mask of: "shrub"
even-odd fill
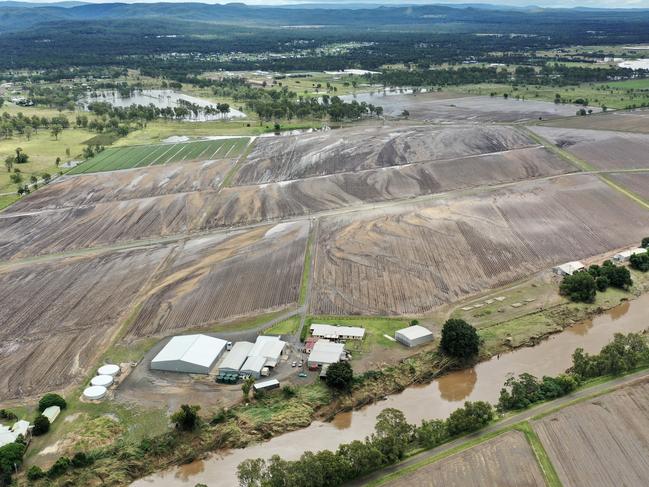
[[[95,461],[92,457],[88,455],[84,452],[76,452],[71,461],[71,465],[76,468],[86,467],[90,465]]]
[[[41,468],[36,465],[33,465],[28,469],[27,474],[27,478],[30,480],[38,480],[44,477],[45,477],[45,473]]]
[[[641,243],[641,247],[645,248],[649,248],[649,237],[644,237],[646,238],[643,238]]]
[[[440,346],[443,352],[453,357],[461,359],[467,359],[472,357],[478,353],[479,347],[479,338],[475,328],[470,325],[465,321],[460,319],[449,319],[443,326]]]
[[[560,294],[568,297],[571,301],[592,303],[595,299],[596,291],[596,286],[595,279],[590,272],[577,272],[576,274],[570,275],[564,277],[560,285]]]
[[[595,280],[596,287],[598,292],[604,292],[608,289],[609,285],[609,281],[607,277],[603,276],[598,276]]]
[[[197,426],[199,422],[198,411],[200,410],[200,406],[196,405],[189,405],[185,404],[181,406],[180,410],[173,414],[171,418],[172,422],[174,422],[177,428],[186,431],[193,431]]]
[[[466,401],[463,408],[456,409],[449,417],[446,422],[448,431],[451,436],[475,431],[487,425],[493,418],[493,411],[492,407],[489,403],[482,401],[471,402]]]
[[[38,407],[39,412],[43,412],[46,409],[51,406],[59,406],[62,410],[67,407],[67,403],[59,394],[50,393],[45,395],[41,398],[39,402]]]
[[[325,377],[325,383],[331,388],[343,391],[349,391],[353,384],[353,371],[351,366],[346,360],[331,364],[328,368]]]
[[[17,417],[12,411],[5,409],[0,409],[0,419],[4,419],[7,420],[12,421],[17,419]]]
[[[47,476],[50,478],[55,478],[65,474],[71,465],[71,461],[68,457],[62,456],[53,464],[47,472]]]
[[[297,390],[295,386],[289,385],[285,385],[282,389],[282,393],[284,397],[284,398],[289,399],[293,397],[297,394]]]
[[[45,434],[49,431],[50,427],[50,422],[48,418],[42,415],[38,415],[34,421],[34,424],[32,432],[34,436],[40,436]]]
[[[649,271],[649,255],[645,253],[644,254],[632,255],[629,260],[631,268],[635,269],[642,272],[646,272]]]

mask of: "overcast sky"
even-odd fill
[[[237,3],[244,3],[252,5],[291,5],[303,3],[318,3],[339,4],[350,3],[357,4],[361,3],[401,5],[406,4],[437,4],[480,3],[515,6],[526,6],[535,5],[545,7],[574,7],[619,8],[649,8],[649,0],[619,0],[615,1],[607,0],[544,0],[540,1],[528,0],[448,0],[442,1],[420,0],[409,0],[402,2],[395,0],[245,0]],[[88,3],[111,3],[115,2],[128,3],[148,3],[164,1],[179,2],[191,1],[196,2],[225,4],[229,1],[199,0],[79,0]],[[21,0],[36,3],[55,2],[59,0]]]

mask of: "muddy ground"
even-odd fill
[[[593,176],[583,175],[527,183],[474,196],[458,196],[436,201],[368,212],[361,215],[346,215],[321,219],[319,227],[310,310],[313,314],[364,314],[377,315],[420,314],[430,312],[435,307],[490,288],[502,286],[540,270],[562,262],[584,258],[635,243],[641,239],[649,223],[649,213]]]
[[[649,133],[649,110],[645,109],[637,109],[635,110],[613,111],[582,117],[576,117],[554,120],[543,125],[568,128],[581,129],[607,130],[645,133]]]
[[[646,381],[561,410],[533,423],[534,428],[542,442],[564,487],[573,487],[595,485],[605,487],[625,486],[632,487],[645,487],[649,476],[649,464],[646,459],[649,448],[649,385]]]
[[[570,152],[598,169],[620,169],[649,168],[649,135],[633,133],[626,133],[613,131],[573,129],[537,126],[531,128],[534,132],[551,141],[556,145]],[[649,117],[646,121],[649,125]]]
[[[539,467],[534,454],[523,434],[517,431],[511,431],[462,452],[425,466],[408,475],[406,475],[386,484],[393,487],[457,487],[478,486],[485,487],[489,486],[508,487],[542,487],[546,485],[544,477]]]
[[[607,176],[610,178],[610,179],[626,188],[647,201],[649,201],[649,173],[614,173]]]

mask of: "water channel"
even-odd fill
[[[239,463],[248,458],[268,458],[276,453],[286,459],[297,459],[305,451],[326,449],[335,450],[340,444],[364,438],[373,431],[376,417],[381,410],[390,407],[402,410],[410,423],[419,423],[423,419],[444,418],[467,400],[485,400],[493,403],[497,402],[500,389],[507,378],[525,372],[538,376],[555,375],[562,372],[571,365],[571,356],[576,348],[581,347],[592,353],[597,352],[610,341],[615,333],[625,333],[641,331],[649,327],[649,293],[636,300],[624,303],[600,315],[575,325],[532,348],[521,348],[480,363],[473,368],[448,374],[428,384],[410,387],[401,393],[357,411],[338,414],[331,423],[313,422],[309,427],[276,437],[267,442],[245,448],[216,453],[207,459],[151,475],[132,484],[137,487],[155,486],[160,487],[193,486],[197,483],[203,483],[211,487],[237,487],[236,468]]]

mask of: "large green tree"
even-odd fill
[[[440,346],[441,350],[448,355],[464,360],[468,359],[474,356],[478,353],[480,340],[475,328],[462,319],[450,319],[443,325]]]
[[[353,371],[351,365],[346,360],[331,364],[328,368],[325,377],[325,383],[331,388],[342,391],[349,391],[353,384]]]

